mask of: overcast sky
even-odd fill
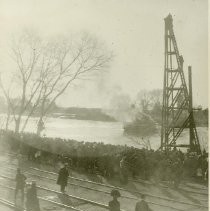
[[[128,94],[133,98],[141,89],[151,89],[162,88],[163,81],[164,49],[164,19],[170,11],[174,19],[174,28],[179,50],[184,57],[184,61],[185,76],[187,76],[187,66],[192,64],[193,78],[193,99],[195,105],[201,105],[207,108],[208,100],[208,68],[207,55],[208,39],[207,0],[98,0],[11,0],[0,0],[0,64],[2,69],[8,61],[4,60],[5,49],[11,35],[25,28],[31,28],[35,29],[44,35],[67,34],[74,32],[86,31],[93,34],[99,39],[105,42],[108,49],[114,52],[115,56],[108,73],[105,74],[96,80],[91,82],[85,82],[80,86],[74,87],[70,87],[66,92],[58,101],[59,105],[68,106],[93,107],[104,107],[108,105],[112,95],[119,92]]]

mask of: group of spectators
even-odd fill
[[[195,153],[189,152],[185,153],[175,148],[172,151],[168,152],[157,151],[145,149],[139,149],[132,147],[91,142],[79,142],[72,140],[68,140],[48,138],[41,138],[33,134],[16,135],[12,132],[6,133],[2,132],[1,137],[9,144],[12,149],[25,156],[30,160],[40,163],[51,165],[55,167],[58,162],[67,163],[73,169],[78,170],[82,170],[88,173],[97,174],[107,178],[119,177],[122,183],[126,184],[128,180],[128,177],[139,178],[149,180],[173,182],[176,187],[182,179],[195,178],[208,179],[208,153],[204,152],[201,156]]]
[[[16,181],[15,194],[15,208],[20,207],[15,210],[20,210],[19,208],[23,208],[26,207],[26,211],[41,211],[40,207],[39,200],[37,193],[36,181],[32,181],[32,183],[26,183],[26,176],[21,172],[20,168],[18,168],[15,180]],[[64,166],[59,171],[57,182],[58,186],[59,184],[61,188],[60,190],[62,194],[65,194],[65,187],[67,186],[69,174],[69,168],[68,163],[65,163]],[[119,191],[117,189],[113,189],[110,194],[113,198],[113,200],[109,201],[108,205],[109,211],[120,211],[120,203],[118,199],[121,195]],[[135,208],[135,211],[151,211],[151,210],[148,205],[148,204],[145,200],[145,195],[141,194],[141,200],[137,201]],[[21,207],[17,205],[17,195],[20,190],[21,194]],[[25,193],[24,195],[25,190],[25,186],[27,186],[25,207],[24,204],[24,199]]]
[[[194,178],[204,180],[208,180],[208,154],[204,151],[202,155],[198,155],[197,153],[193,152],[189,152],[185,153],[175,148],[173,150],[166,152],[150,150],[142,149],[138,149],[130,148],[125,151],[122,158],[120,162],[121,175],[124,175],[120,178],[124,179],[124,183],[126,183],[128,179],[129,173],[134,178],[138,176],[143,179],[149,180],[153,180],[156,182],[162,181],[166,181],[172,184],[177,188],[182,179],[189,179]]]
[[[15,207],[20,207],[18,206],[17,205],[17,196],[20,191],[21,193],[21,207],[24,207],[24,201],[26,206],[25,206],[27,211],[40,211],[40,207],[38,198],[37,194],[36,181],[34,181],[26,183],[26,176],[22,173],[20,168],[17,168],[17,171],[15,180],[16,184],[15,189],[15,200],[14,198],[15,203]],[[25,199],[25,186],[27,187],[26,194],[26,202]]]

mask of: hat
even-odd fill
[[[115,189],[114,188],[111,192],[111,196],[113,196],[120,197],[121,195],[119,191]]]

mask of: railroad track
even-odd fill
[[[90,190],[97,192],[100,192],[105,194],[110,195],[110,191],[101,190],[89,187],[82,185],[69,182],[68,183],[68,184],[74,186],[79,187]],[[28,172],[25,172],[26,175],[37,177],[44,179],[47,179],[55,182],[58,180],[53,178],[42,176],[37,174],[33,174]],[[139,198],[130,196],[122,195],[121,195],[121,198],[129,199],[137,201],[135,200],[139,200],[137,199]],[[202,199],[201,200],[201,201],[208,202],[208,200]],[[8,169],[15,170],[14,168],[8,167]],[[152,202],[148,202],[151,203],[152,205]],[[142,193],[141,191],[140,193]],[[144,194],[145,196],[145,193]]]
[[[129,179],[129,181],[135,182],[137,183],[141,183],[142,185],[142,183],[153,186],[158,186],[165,189],[170,189],[170,187],[166,185],[162,184],[158,184],[147,181],[139,180],[140,179],[136,180],[133,180]],[[199,192],[191,190],[187,190],[183,188],[182,189],[179,185],[179,190],[189,193],[198,194],[200,195],[204,195],[208,196],[208,193]],[[201,189],[200,187],[200,190],[207,190],[205,189]]]
[[[157,203],[150,201],[147,200],[148,203],[151,204],[158,206],[165,207],[167,207],[171,209],[183,211],[185,209],[180,209],[175,207],[163,204]],[[203,205],[189,203],[185,202],[181,202],[183,204],[192,206],[202,208],[207,208],[207,206]],[[47,177],[39,176],[41,175],[35,175],[30,173],[26,173],[33,176],[34,176],[43,178],[53,180],[51,181],[55,181],[55,179]],[[96,189],[90,188],[88,186],[88,189],[90,189],[95,191],[102,192],[108,194],[110,194],[110,192],[105,192],[100,190],[100,191]],[[132,199],[136,201],[138,199],[134,197],[128,197],[124,196],[122,197]],[[51,191],[50,189],[41,187],[40,185],[39,188],[44,190]],[[0,175],[1,176],[5,178],[13,180],[13,179],[8,177],[4,175]],[[180,201],[169,199],[172,201],[177,203],[181,203],[180,202]],[[84,201],[88,203],[90,203],[90,200],[87,201],[86,199],[84,200],[83,198],[83,202]],[[72,195],[68,195],[73,198],[75,197]],[[55,191],[53,192],[59,193],[61,192]],[[106,204],[104,208],[106,208],[107,210],[108,206],[107,208]],[[75,184],[74,185],[82,187],[79,185]],[[87,187],[82,186],[83,188],[87,188]],[[166,200],[168,201],[168,197]],[[77,197],[76,199],[78,199]],[[80,197],[79,199],[81,199]]]
[[[77,208],[75,208],[75,207],[60,203],[49,199],[47,199],[43,197],[38,197],[40,200],[48,202],[64,208],[67,208],[71,210],[78,211],[84,211],[84,210]],[[6,185],[0,184],[0,186],[14,191],[15,189],[16,188],[12,187]]]
[[[156,198],[162,199],[168,201],[175,202],[188,205],[193,205],[193,206],[196,204],[193,204],[186,202],[178,200],[175,200],[167,197],[163,197],[151,194],[145,193],[146,192],[136,191],[130,191],[128,192],[136,193],[140,195],[143,194],[151,197]],[[72,177],[68,177],[71,179],[77,180],[83,182],[85,182],[101,186],[110,187],[108,188],[113,188],[124,191],[128,191],[127,190],[123,188],[110,185],[99,183],[91,181],[78,178]],[[57,176],[58,174],[54,172],[50,172],[45,170],[43,170],[36,168],[30,167],[30,168],[35,170],[38,171],[50,174],[55,175]],[[203,194],[207,196],[209,195],[207,194]]]
[[[45,200],[44,201],[50,202],[61,207],[67,208],[70,209],[77,211],[83,211],[83,210],[70,206],[60,203],[56,202],[52,200],[47,199],[42,197],[37,197],[41,200]],[[185,211],[185,209],[180,209],[165,205],[161,205],[156,203],[147,201],[149,203],[155,205],[162,206],[176,210],[181,211]],[[48,191],[61,194],[62,193],[54,190],[51,190],[51,189],[39,186],[37,186],[37,188]],[[14,191],[15,189],[16,188],[5,185],[0,184],[0,186]],[[78,199],[82,200],[86,200],[84,201],[87,202],[87,200],[79,197],[74,196],[72,197]],[[108,206],[106,205],[104,205],[104,208],[108,209]],[[1,175],[0,176],[6,178],[7,178],[7,176]],[[68,194],[66,194],[70,197],[71,197],[73,196]],[[121,211],[126,211],[122,209],[121,209]],[[88,204],[90,202],[88,199]],[[13,180],[10,178],[9,178],[9,179]]]
[[[65,194],[67,193],[64,194],[70,198],[79,200],[95,206],[101,207],[102,208],[109,209],[109,206],[105,204],[103,204],[99,202],[95,202],[95,201],[84,198],[77,196],[69,194]],[[37,186],[38,189],[54,193],[58,194],[62,194],[64,193],[51,189],[50,189],[46,187],[41,186]],[[12,178],[2,174],[0,174],[0,177],[13,181],[14,181],[14,178]],[[15,188],[7,186],[7,188],[15,190],[13,189]],[[122,209],[121,209],[121,211],[126,211]],[[0,186],[3,186],[1,183]]]
[[[170,189],[171,187],[165,184],[160,183],[158,184],[155,183],[150,181],[143,180],[138,178],[139,179],[129,179],[129,181],[149,185],[154,186],[165,189]],[[205,193],[200,192],[192,190],[187,190],[183,188],[180,185],[179,190],[185,191],[184,192],[197,194],[204,195],[208,195],[208,193]],[[206,190],[208,192],[208,188],[204,188],[203,186],[203,188],[199,187],[192,187],[195,189],[202,190]],[[13,157],[17,155],[16,154],[6,153],[8,155]],[[115,186],[108,185],[110,186],[108,187],[115,188]],[[91,174],[89,173],[87,174],[93,175],[95,174]],[[54,173],[53,171],[52,173]],[[74,178],[73,176],[72,178]],[[88,179],[87,181],[89,181]]]
[[[89,187],[82,185],[69,182],[67,183],[70,185],[75,186],[90,190],[103,193],[109,195],[110,195],[110,191],[99,190],[94,188]],[[37,177],[44,179],[47,179],[55,182],[58,180],[53,178],[42,176],[37,174],[33,174],[29,172],[24,172],[24,174],[32,176]],[[136,197],[134,197],[122,195],[121,197],[124,198],[136,200],[138,200],[138,198]],[[16,170],[16,169],[9,167],[7,167],[7,169]]]
[[[162,197],[150,194],[144,193],[146,192],[137,191],[133,191],[133,193],[142,194],[155,198],[163,199],[164,200],[179,203],[188,205],[192,205],[194,206],[195,204],[188,203],[183,201],[176,200],[166,197]],[[87,180],[85,180],[73,177],[69,177],[72,179],[84,182],[88,182],[89,183],[103,186],[111,188],[113,188],[124,191],[128,191],[126,189],[114,186],[98,183]],[[92,188],[82,185],[69,182],[67,183],[74,186],[76,186],[87,189],[98,192],[102,192],[102,193],[110,195],[110,191],[99,190],[94,188]],[[56,181],[56,179],[39,175],[26,172],[29,175],[42,178],[44,179],[48,179],[54,181]],[[48,172],[50,171],[43,170],[36,168],[31,167],[33,170],[42,172],[50,174],[57,176],[57,173],[53,172]],[[136,197],[122,195],[121,197],[124,198],[135,200],[139,199]],[[13,168],[11,168],[9,169],[15,170],[17,170]],[[203,194],[206,195],[208,194]]]
[[[24,209],[20,208],[17,208],[14,203],[11,202],[5,199],[0,197],[0,204],[6,205],[5,206],[10,208],[14,210],[15,209],[16,211],[20,210],[18,211],[27,211],[23,208]]]
[[[48,199],[47,199],[43,197],[38,197],[40,200],[48,202],[61,207],[63,208],[67,208],[71,210],[78,211],[85,211],[83,210],[78,208],[68,205],[61,203]],[[5,185],[0,184],[0,186],[14,191],[15,189],[16,188]]]
[[[151,197],[162,199],[164,200],[173,202],[187,205],[197,207],[203,208],[207,208],[209,207],[204,205],[198,204],[196,204],[183,201],[171,199],[170,198],[157,196],[138,191],[131,191],[134,193],[140,194],[144,194]],[[75,177],[70,177],[70,179],[76,180],[82,182],[90,183],[91,184],[98,185],[110,188],[115,188],[119,190],[125,191],[129,191],[123,188],[114,186],[107,184],[99,183],[88,180]],[[79,187],[88,189],[94,191],[100,192],[106,194],[110,194],[110,192],[109,191],[99,190],[82,185],[68,182],[71,185],[77,186]],[[48,174],[57,176],[57,173],[39,169],[37,168],[30,167],[30,169]],[[148,201],[148,203],[159,206],[166,207],[176,210],[184,210],[182,209],[176,208],[174,207],[156,203],[151,201]],[[56,179],[39,175],[27,172],[27,174],[45,179],[55,181]],[[136,197],[128,196],[124,196],[124,195],[121,197],[133,200],[137,200],[137,198]],[[201,193],[201,195],[207,195],[209,194]],[[12,170],[16,170],[17,169],[11,168]],[[146,181],[144,182],[148,183],[148,181]],[[141,182],[142,184],[142,181],[138,181]],[[192,193],[191,191],[188,192]],[[12,164],[10,163],[9,163],[10,165]],[[148,185],[153,185],[151,184],[150,184]],[[197,191],[196,194],[198,193],[199,194]],[[130,190],[129,192],[131,192]]]

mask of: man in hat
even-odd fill
[[[21,193],[21,202],[23,206],[24,198],[24,191],[26,176],[22,173],[21,172],[20,168],[17,168],[17,172],[15,180],[16,180],[15,196],[15,205],[16,203],[16,199],[19,189]]]
[[[113,196],[113,200],[109,202],[109,210],[112,211],[120,211],[120,204],[118,200],[117,199],[121,196],[119,191],[117,190],[112,190],[111,193],[112,198]]]
[[[65,166],[62,168],[60,170],[58,175],[57,184],[60,185],[61,189],[60,187],[61,192],[65,192],[65,188],[67,185],[69,173],[68,168],[68,163],[65,163]]]
[[[146,201],[145,200],[145,195],[142,194],[141,197],[141,201],[138,201],[136,204],[135,211],[151,211],[151,210],[148,205]]]

